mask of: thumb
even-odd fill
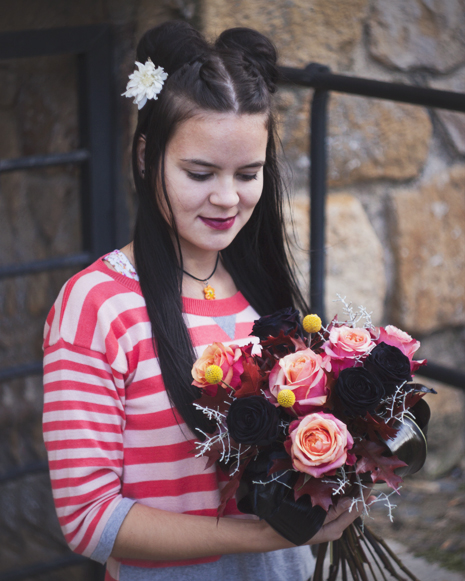
[[[338,518],[342,514],[347,511],[351,507],[352,503],[352,498],[346,497],[339,501],[336,506],[333,504],[328,512],[325,520],[325,524],[327,524]]]

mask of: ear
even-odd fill
[[[141,135],[138,140],[137,147],[137,159],[138,169],[140,174],[142,178],[145,178],[145,157],[146,143],[146,139],[144,135]]]

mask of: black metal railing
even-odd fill
[[[446,91],[335,74],[331,73],[327,66],[316,63],[312,63],[303,69],[280,67],[280,82],[284,84],[293,84],[314,89],[311,106],[310,173],[310,196],[311,202],[310,217],[310,302],[312,309],[324,319],[325,315],[325,232],[327,177],[327,146],[326,142],[329,93],[333,91],[372,98],[395,101],[419,106],[445,109],[465,113],[465,94],[456,92]],[[429,363],[416,372],[422,376],[440,381],[457,388],[465,389],[465,373],[433,363]]]
[[[71,164],[80,167],[80,183],[82,238],[82,250],[76,254],[23,263],[10,264],[0,267],[0,279],[29,275],[47,271],[87,265],[101,255],[115,247],[116,241],[115,194],[115,165],[114,106],[111,29],[107,24],[93,26],[0,33],[0,59],[13,59],[42,56],[63,55],[75,55],[77,59],[79,120],[79,147],[73,151],[0,160],[0,173]],[[63,556],[47,562],[41,562],[25,567],[0,573],[0,581],[7,581],[27,579],[76,565],[86,565],[90,578],[96,581],[103,578],[104,568],[70,552]],[[31,475],[48,471],[47,461],[38,461],[24,466],[11,467],[7,472],[0,473],[0,485]],[[0,382],[8,381],[42,373],[42,361],[33,361],[21,365],[0,369]]]

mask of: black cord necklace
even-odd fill
[[[215,299],[215,289],[210,286],[209,281],[213,276],[216,272],[220,257],[220,253],[218,252],[216,261],[215,266],[211,274],[207,278],[203,279],[198,278],[193,275],[189,273],[183,269],[183,273],[195,280],[201,282],[205,285],[203,291],[206,299],[211,300]]]

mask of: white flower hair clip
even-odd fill
[[[164,82],[168,76],[162,67],[156,67],[149,57],[145,64],[135,61],[138,68],[129,77],[129,81],[126,88],[126,92],[121,95],[130,98],[134,97],[133,103],[138,105],[139,110],[145,105],[148,99],[157,99],[159,94],[163,87]]]

